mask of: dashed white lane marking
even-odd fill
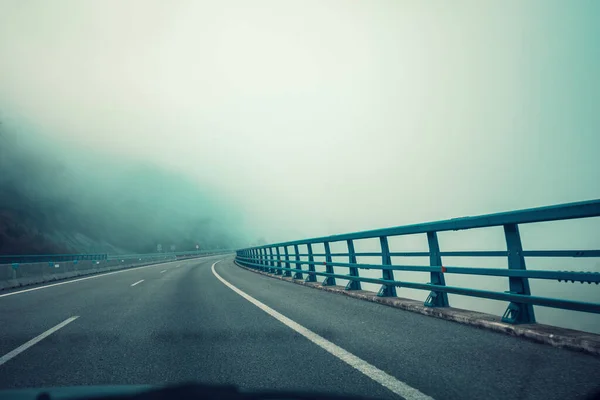
[[[162,270],[161,272],[160,270],[160,274],[162,274],[168,271],[166,270]]]
[[[248,301],[287,326],[305,337],[312,342],[357,370],[394,393],[408,400],[433,400],[433,398],[425,394],[379,369],[315,333],[278,312],[234,286],[219,275],[215,270],[215,266],[220,260],[211,265],[212,274],[225,285]]]
[[[1,357],[0,358],[0,366],[15,357],[19,354],[31,347],[42,340],[75,320],[79,316],[73,316],[41,334]]]
[[[145,280],[143,279],[141,280],[140,280],[130,285],[132,286],[132,287],[137,285],[143,282]]]

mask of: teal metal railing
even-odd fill
[[[600,283],[600,272],[588,272],[540,270],[526,270],[525,257],[600,257],[600,250],[523,250],[519,229],[520,225],[533,223],[596,217],[600,217],[600,200],[581,202],[425,223],[293,241],[241,249],[236,252],[236,261],[242,265],[278,275],[315,282],[318,276],[324,277],[322,285],[336,285],[336,279],[348,280],[345,290],[360,290],[362,282],[381,285],[377,296],[396,296],[396,288],[408,288],[429,291],[424,305],[431,307],[449,307],[448,294],[455,294],[510,302],[501,320],[511,323],[535,323],[534,305],[594,313],[600,313],[600,303],[535,296],[531,294],[529,279],[555,280],[562,282]],[[497,251],[440,251],[438,232],[494,227],[503,226],[507,250]],[[508,278],[507,291],[501,292],[471,288],[447,286],[445,280],[446,274],[457,274],[504,277]],[[442,261],[443,256],[464,257],[504,257],[507,261],[507,269],[466,267],[445,265]],[[429,252],[390,252],[389,237],[422,234],[427,236]],[[431,282],[423,283],[396,280],[393,271],[406,271],[429,272]],[[355,252],[355,240],[379,238],[380,252]],[[392,257],[429,257],[429,266],[399,265],[392,263]],[[357,263],[357,256],[381,257],[381,262],[376,264]],[[360,270],[381,270],[381,278],[364,277],[360,275]],[[345,241],[347,252],[331,252],[331,244]],[[334,267],[348,267],[348,274],[335,273]],[[313,253],[314,244],[323,245],[324,253]],[[334,262],[332,257],[347,257],[349,262]],[[314,270],[316,265],[325,265],[325,272]],[[325,261],[315,261],[315,257],[323,257]],[[300,246],[307,248],[305,253],[300,252]]]

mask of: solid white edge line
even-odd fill
[[[45,338],[77,319],[80,316],[73,316],[41,334],[1,357],[0,358],[0,366],[15,357],[19,354],[31,347]]]
[[[57,286],[73,283],[90,279],[93,279],[111,275],[116,274],[142,269],[154,267],[161,265],[170,264],[177,261],[171,261],[171,262],[155,264],[129,268],[110,272],[96,274],[94,275],[62,282],[56,283],[28,289],[21,290],[4,294],[0,294],[0,298],[14,295],[29,292],[47,288]],[[206,257],[200,257],[203,258],[208,258],[214,256],[208,256]],[[192,260],[199,260],[197,259],[189,259]],[[183,264],[179,264],[179,266]]]
[[[312,342],[373,380],[396,394],[408,400],[433,400],[433,398],[425,394],[379,369],[315,333],[278,312],[234,286],[219,275],[215,270],[215,266],[220,260],[212,264],[211,268],[213,275],[229,288],[271,316],[305,337]]]
[[[131,287],[138,285],[138,284],[143,282],[145,280],[143,279],[141,280],[140,280],[130,285],[133,286]]]

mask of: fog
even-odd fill
[[[115,157],[142,160],[175,170],[199,182],[213,184],[229,196],[242,200],[241,210],[259,235],[271,241],[497,211],[600,197],[599,116],[600,92],[600,53],[596,20],[600,7],[596,2],[457,2],[450,4],[400,1],[213,2],[111,1],[3,1],[0,16],[0,99],[4,115],[36,123],[38,134],[65,139],[82,149],[100,149]]]
[[[600,198],[600,77],[600,29],[597,23],[600,3],[592,1],[421,2],[413,1],[173,1],[5,1],[0,2],[0,113],[22,136],[31,134],[57,146],[65,158],[84,159],[92,151],[103,164],[77,171],[90,187],[112,187],[108,194],[99,189],[90,197],[119,198],[130,183],[114,183],[112,169],[145,164],[146,188],[141,196],[158,196],[134,216],[142,222],[160,203],[171,201],[183,221],[192,204],[179,205],[175,189],[160,185],[154,189],[151,176],[168,174],[183,186],[198,187],[198,195],[210,205],[187,221],[213,216],[214,226],[244,245],[278,241],[590,199]],[[585,229],[575,224],[557,236],[572,238],[574,248],[598,248],[598,223]],[[472,248],[496,247],[486,236],[473,236],[465,246]],[[535,244],[555,243],[557,237],[538,231]],[[70,201],[88,210],[88,198],[74,196]],[[123,203],[111,202],[111,210],[117,212]],[[162,219],[151,222],[155,228],[166,222]],[[103,214],[104,208],[89,213]]]
[[[203,250],[233,248],[246,243],[243,220],[230,200],[212,191],[210,186],[202,187],[188,178],[148,163],[134,162],[118,157],[108,157],[91,149],[82,151],[65,143],[48,142],[45,138],[32,134],[33,128],[22,126],[16,128],[5,122],[0,128],[0,192],[0,254],[89,253],[138,253],[155,252],[159,243],[164,251],[177,250],[195,250],[197,244]]]

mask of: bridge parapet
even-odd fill
[[[570,299],[538,296],[531,294],[529,279],[554,280],[567,284],[577,282],[599,285],[600,281],[600,272],[555,270],[526,270],[525,257],[582,258],[600,258],[600,249],[558,250],[523,250],[519,226],[532,223],[600,217],[600,200],[588,201],[461,218],[307,239],[241,249],[236,252],[236,261],[242,265],[263,271],[313,282],[323,276],[322,286],[336,285],[336,279],[347,280],[346,290],[361,290],[361,283],[372,283],[380,286],[377,295],[381,297],[395,297],[397,288],[411,288],[428,292],[424,304],[428,307],[449,307],[448,293],[509,302],[501,321],[513,324],[530,324],[536,322],[533,305],[600,314],[600,303],[581,301]],[[498,251],[441,251],[438,239],[438,232],[485,228],[502,226],[507,249]],[[508,279],[506,291],[493,291],[475,287],[447,286],[445,277],[449,274],[504,277]],[[445,265],[442,261],[443,256],[458,257],[504,257],[507,262],[507,269],[470,267]],[[393,236],[426,234],[429,251],[405,252],[395,252],[390,250],[388,239]],[[430,279],[428,283],[397,280],[394,275],[395,271],[429,272]],[[355,252],[355,242],[363,239],[379,239],[380,252]],[[392,257],[428,257],[430,266],[408,265],[399,265],[392,263]],[[357,263],[357,256],[380,257],[380,263]],[[331,244],[345,241],[347,252],[331,252]],[[360,276],[360,270],[380,270],[380,278]],[[335,273],[334,267],[348,268],[348,274]],[[324,253],[314,252],[313,245],[323,245]],[[333,261],[333,257],[347,257],[348,262]],[[325,271],[316,271],[315,265],[324,265]],[[324,261],[316,261],[314,257],[322,257]]]

